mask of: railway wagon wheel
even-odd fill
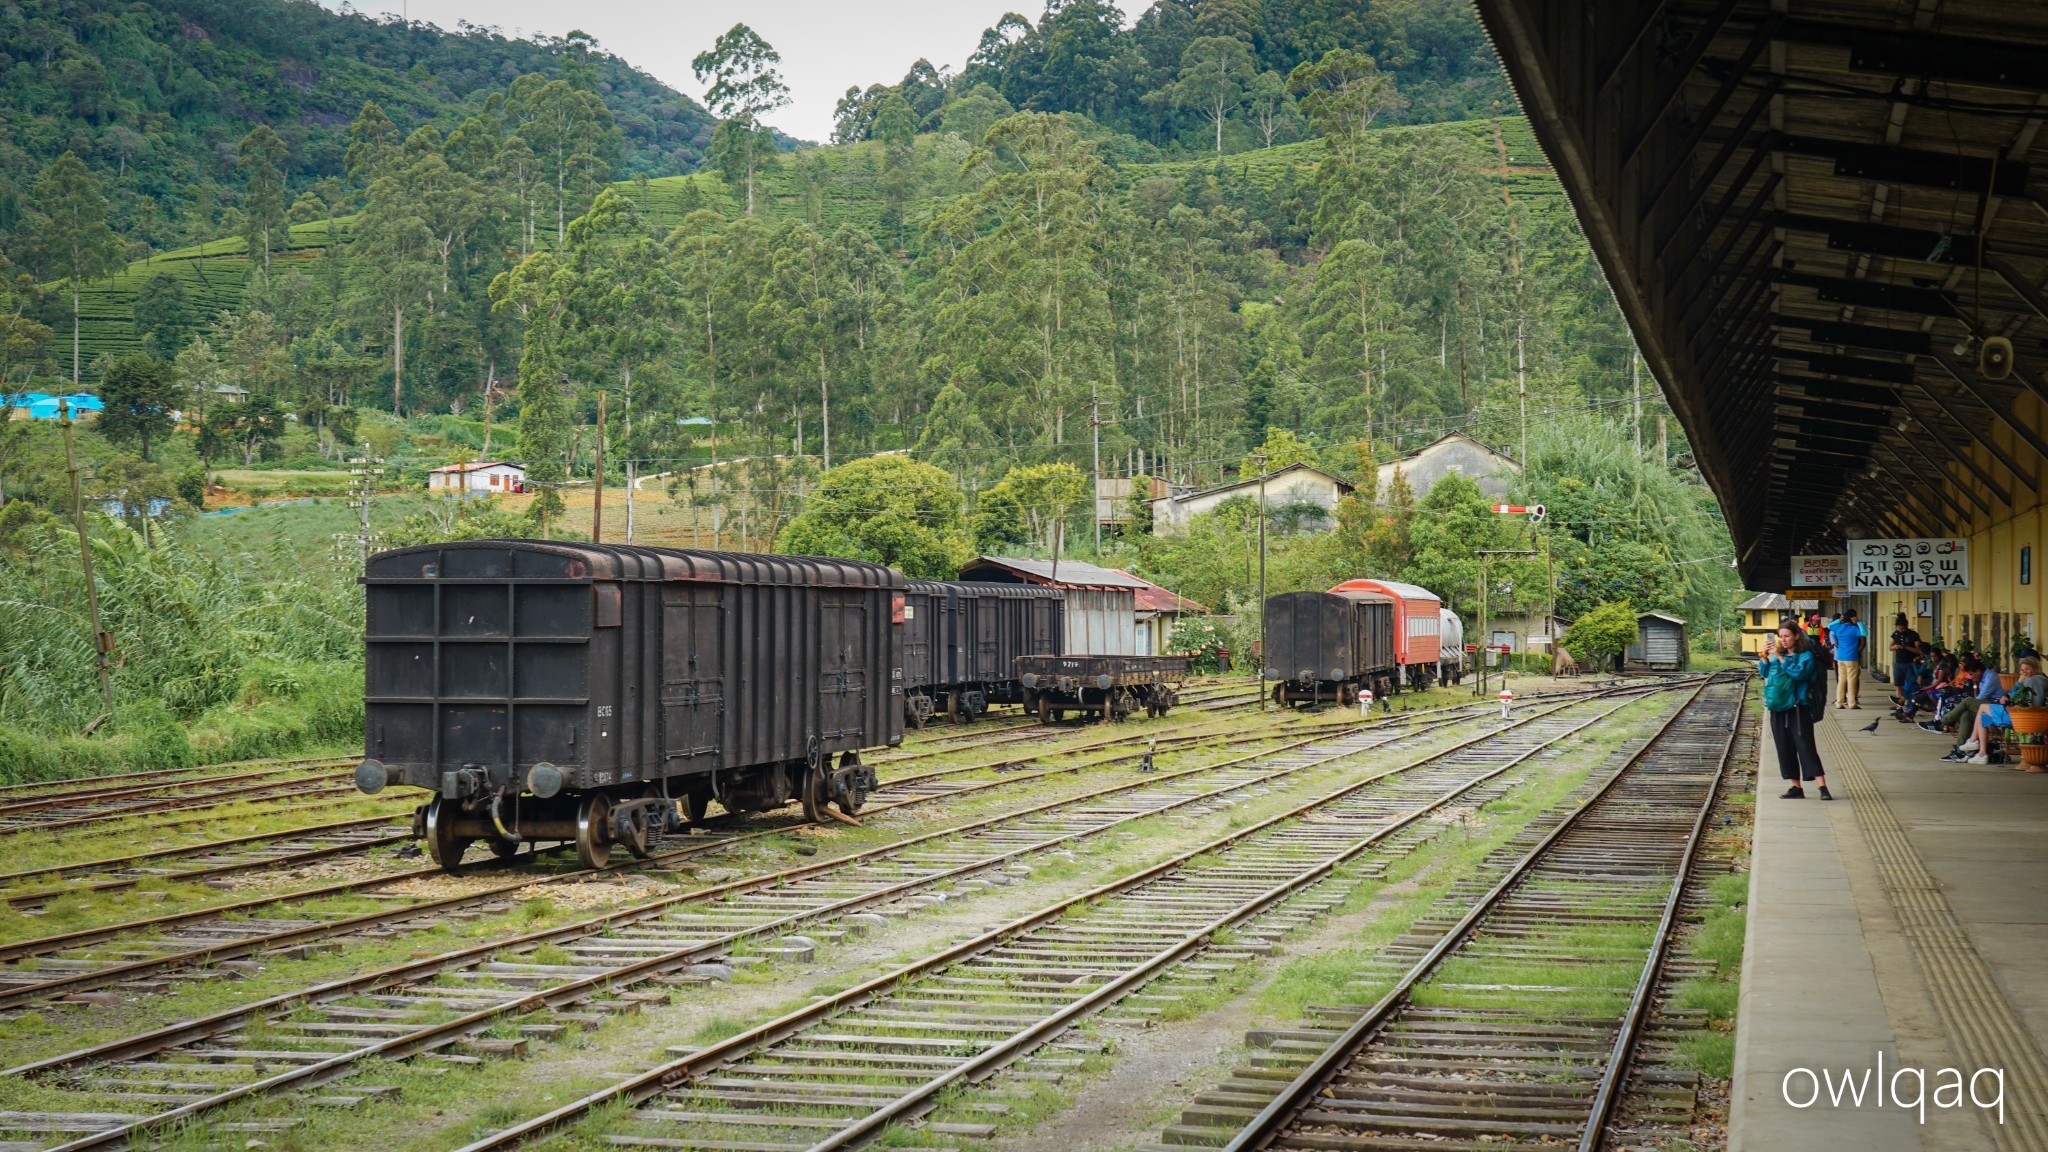
[[[805,767],[800,799],[804,818],[811,823],[825,823],[831,819],[827,812],[830,801],[828,780],[822,767]]]
[[[463,856],[472,842],[471,838],[459,836],[454,831],[457,814],[454,807],[437,795],[427,806],[425,817],[426,847],[430,857],[443,871],[453,874],[459,872]]]
[[[612,802],[608,796],[594,792],[585,794],[579,799],[576,816],[576,848],[579,861],[587,868],[604,868],[609,861],[612,845],[610,837]]]
[[[856,816],[868,795],[863,787],[864,779],[862,763],[857,753],[849,751],[842,756],[840,763],[840,781],[842,786],[838,788],[837,807],[848,816]]]
[[[1042,696],[1037,700],[1036,711],[1038,720],[1041,725],[1048,725],[1051,721],[1051,712],[1049,702]]]

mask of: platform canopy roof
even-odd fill
[[[2020,392],[2048,400],[2048,160],[2036,146],[2048,105],[2048,5],[1997,0],[1476,0],[1482,17],[1654,374],[1663,386],[1728,517],[1743,578],[1750,588],[1785,588],[1790,555],[1838,551],[1844,538],[1952,534],[2008,516],[2048,479],[2048,428],[2013,411]],[[2018,366],[2001,380],[1978,371],[1983,339],[2010,338]]]

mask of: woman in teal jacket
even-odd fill
[[[1804,798],[1802,779],[1816,781],[1821,800],[1831,800],[1815,741],[1814,724],[1808,705],[1820,688],[1821,671],[1812,651],[1812,641],[1792,621],[1783,622],[1759,662],[1759,670],[1765,677],[1765,702],[1782,776],[1791,784],[1781,798],[1795,799]]]

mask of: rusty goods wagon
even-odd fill
[[[956,722],[980,715],[991,705],[1022,703],[1022,693],[1013,664],[1017,656],[1059,654],[1062,650],[1065,596],[1059,589],[1023,584],[912,580],[907,583],[903,629],[905,656],[905,713],[907,721],[920,727],[936,710],[943,710]]]
[[[1361,691],[1370,690],[1384,702],[1391,695],[1398,666],[1395,641],[1397,605],[1391,596],[1367,591],[1301,592],[1270,595],[1263,606],[1263,675],[1272,685],[1273,700],[1281,704],[1332,702],[1348,705],[1357,703]]]
[[[1428,590],[1412,584],[1388,580],[1355,579],[1341,583],[1329,591],[1336,592],[1354,591],[1375,593],[1391,597],[1395,608],[1395,657],[1400,670],[1396,683],[1420,691],[1441,680],[1443,629],[1441,598]]]
[[[764,811],[797,799],[815,820],[833,803],[850,816],[876,783],[859,752],[901,743],[903,576],[887,567],[851,561],[523,540],[481,540],[400,549],[372,556],[366,572],[366,758],[357,771],[357,787],[372,794],[393,783],[432,791],[415,822],[436,862],[452,870],[473,841],[509,857],[524,843],[572,841],[586,866],[602,866],[616,844],[642,856],[677,819],[701,820],[714,800],[733,813]]]

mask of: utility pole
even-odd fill
[[[1558,635],[1555,625],[1555,597],[1554,554],[1552,544],[1552,532],[1546,523],[1542,530],[1542,548],[1546,569],[1546,595],[1543,631],[1546,638],[1546,647],[1550,674],[1555,675],[1557,668]]]
[[[74,450],[73,421],[68,400],[60,399],[58,404],[73,506],[74,521],[81,550],[82,571],[86,587],[93,631],[96,666],[105,712],[111,713],[113,706],[109,662],[112,645],[112,636],[103,628],[82,501],[82,487]]]
[[[1093,445],[1093,478],[1094,490],[1091,501],[1094,523],[1094,559],[1099,563],[1101,556],[1101,515],[1100,500],[1102,473],[1101,469],[1099,397],[1091,395],[1091,430]]]
[[[625,490],[626,544],[632,545],[634,541],[635,521],[634,495],[635,491],[635,460],[629,455],[625,462],[624,472],[626,481]],[[629,370],[626,377],[624,439],[630,452],[632,441],[631,375]]]
[[[1666,415],[1660,412],[1656,417],[1658,457],[1660,468],[1667,467],[1669,463],[1668,448],[1668,432]]]
[[[600,391],[597,415],[594,467],[594,489],[592,543],[601,543],[602,535],[606,401],[606,393]]]
[[[381,470],[377,467],[385,461],[371,455],[370,445],[366,442],[361,444],[361,457],[350,461],[352,474],[355,478],[355,489],[349,505],[358,511],[358,530],[354,537],[358,559],[358,567],[366,570],[369,550],[374,538],[370,528],[370,511],[373,493],[372,478]],[[347,534],[338,534],[338,540],[348,540]]]
[[[1527,419],[1524,322],[1518,319],[1516,340],[1518,385],[1518,396],[1520,411],[1520,442],[1521,464],[1526,469],[1529,465],[1527,437],[1528,428]]]
[[[1263,714],[1266,710],[1263,678],[1265,665],[1264,640],[1264,606],[1266,599],[1266,565],[1267,469],[1268,457],[1262,453],[1254,456],[1260,472],[1258,518],[1258,545],[1259,553],[1257,610],[1259,614],[1259,645],[1258,662],[1261,669],[1260,710]]]
[[[1632,346],[1631,357],[1634,458],[1635,464],[1634,495],[1633,506],[1635,511],[1637,531],[1641,532],[1642,501],[1641,496],[1642,432],[1642,413],[1640,377],[1641,359],[1639,354]]]
[[[1476,632],[1478,643],[1475,652],[1479,673],[1475,685],[1475,696],[1484,699],[1488,677],[1488,660],[1491,655],[1488,629],[1488,596],[1490,585],[1490,566],[1485,552],[1479,556],[1478,595],[1480,610]]]
[[[1474,552],[1480,563],[1480,626],[1479,631],[1480,641],[1474,654],[1480,655],[1480,675],[1475,694],[1484,697],[1487,687],[1488,657],[1492,656],[1490,642],[1490,564],[1494,557],[1530,557],[1538,554],[1534,549],[1481,549]]]
[[[1634,448],[1637,459],[1641,460],[1642,446],[1641,430],[1642,414],[1640,375],[1641,360],[1639,355],[1632,350],[1631,359],[1632,380],[1631,384],[1633,415]]]

